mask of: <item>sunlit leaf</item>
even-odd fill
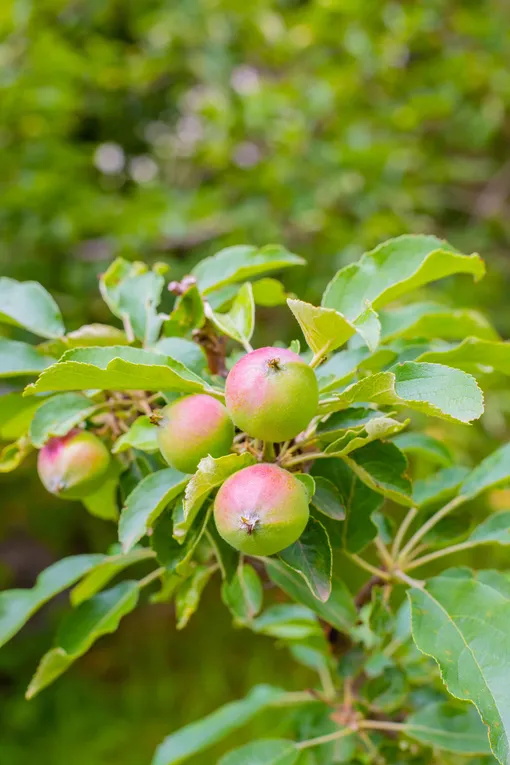
[[[100,408],[98,404],[78,393],[69,392],[54,396],[43,403],[36,412],[30,426],[30,437],[33,444],[38,448],[42,447],[52,436],[64,436],[74,427],[88,418]]]
[[[127,498],[126,502],[121,514],[119,525],[119,540],[125,553],[128,552],[147,532],[151,525],[170,502],[183,492],[190,477],[172,468],[168,468],[148,475],[141,481]]]
[[[60,625],[56,637],[56,646],[44,655],[30,683],[26,693],[27,699],[31,699],[67,670],[71,664],[84,654],[99,637],[117,630],[122,617],[134,609],[138,600],[138,583],[133,581],[125,581],[115,587],[105,591],[83,602],[74,610],[68,613]]]
[[[419,649],[436,660],[441,670],[442,679],[450,693],[457,698],[471,701],[477,708],[482,719],[489,729],[489,738],[494,755],[502,765],[506,765],[510,755],[510,687],[506,679],[510,670],[510,651],[506,637],[510,628],[510,599],[500,592],[474,578],[464,569],[457,574],[448,572],[429,581],[423,590],[415,588],[410,591],[413,637]]]
[[[201,292],[205,294],[229,284],[241,282],[260,275],[282,270],[291,266],[302,265],[306,262],[301,258],[289,252],[283,247],[279,245],[267,245],[259,249],[253,246],[245,245],[236,245],[222,250],[214,255],[199,262],[191,273],[196,277]]]
[[[459,253],[446,242],[434,236],[418,235],[404,235],[387,241],[366,254],[356,263],[346,266],[335,275],[325,291],[322,305],[339,311],[351,321],[362,313],[368,300],[376,310],[406,293],[428,283],[456,273],[472,274],[476,280],[482,278],[485,273],[485,265],[478,255],[465,256]]]
[[[65,330],[59,308],[53,298],[39,283],[31,281],[25,282],[19,282],[11,278],[0,277],[0,323],[5,323],[24,328],[39,336],[49,338],[58,337],[64,334]]]
[[[179,362],[158,353],[124,346],[116,347],[79,349],[67,352],[60,361],[43,372],[35,383],[27,387],[26,394],[33,394],[40,391],[58,391],[95,389],[106,390],[166,390],[182,392],[211,392],[206,382]]]

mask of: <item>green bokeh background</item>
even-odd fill
[[[506,0],[428,0],[427,4],[346,0],[172,0],[3,0],[0,13],[0,274],[41,281],[56,296],[70,330],[85,322],[110,320],[97,292],[97,277],[115,255],[170,263],[174,279],[184,275],[197,260],[229,244],[280,242],[308,259],[308,267],[285,275],[286,286],[314,302],[333,271],[386,238],[406,232],[431,232],[447,238],[464,252],[479,250],[489,263],[489,277],[477,288],[466,279],[446,287],[445,298],[483,307],[504,335],[509,333],[510,74],[508,40],[510,6]],[[0,655],[1,760],[13,765],[112,765],[146,765],[156,744],[171,730],[242,694],[256,682],[274,682],[295,689],[311,679],[269,640],[231,629],[229,616],[213,587],[184,634],[176,634],[171,607],[143,608],[125,619],[117,635],[106,637],[59,681],[29,704],[22,699],[25,685],[50,639],[65,598],[47,608]],[[5,586],[30,586],[39,570],[65,554],[106,548],[114,532],[76,506],[56,503],[41,492],[30,463],[1,482],[0,577]],[[291,323],[284,311],[260,311],[262,341],[280,323],[280,337],[289,335]],[[242,741],[266,728],[263,718],[236,739]],[[214,762],[217,752],[195,760],[197,765]]]

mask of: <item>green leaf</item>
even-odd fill
[[[239,555],[237,551],[224,541],[217,531],[215,523],[211,523],[206,530],[206,535],[208,540],[212,547],[222,575],[223,580],[229,582],[234,577],[238,567]]]
[[[493,753],[502,765],[506,765],[510,755],[510,687],[506,679],[510,670],[510,652],[507,637],[510,626],[510,599],[498,591],[471,577],[468,572],[462,572],[462,576],[456,576],[455,571],[429,580],[424,590],[412,589],[409,594],[412,610],[412,626],[414,639],[420,651],[434,658],[440,667],[442,679],[450,693],[457,698],[471,701],[477,708],[482,719],[489,728],[489,737]]]
[[[474,530],[466,540],[466,544],[476,545],[490,543],[497,543],[503,545],[510,545],[510,511],[504,511],[490,516],[478,526]]]
[[[36,347],[29,344],[0,337],[0,379],[12,377],[36,375],[53,363],[54,359],[41,354]]]
[[[219,761],[218,765],[295,765],[299,757],[300,751],[292,741],[280,739],[267,739],[263,740],[255,741],[230,752]]]
[[[119,525],[119,540],[125,553],[129,552],[132,548],[147,532],[156,519],[170,502],[183,492],[190,477],[172,468],[168,468],[148,475],[140,482],[127,498],[121,514]]]
[[[491,587],[502,594],[510,600],[510,572],[505,572],[493,570],[476,571],[476,577],[481,583]],[[467,571],[471,576],[472,572],[467,568]]]
[[[405,455],[391,442],[376,441],[353,452],[348,456],[343,457],[353,472],[371,489],[402,505],[409,506],[413,504],[411,484],[406,474],[408,465]]]
[[[183,539],[203,504],[213,489],[219,486],[231,475],[245,467],[254,464],[256,460],[251,454],[229,454],[216,459],[209,456],[202,459],[199,464],[196,472],[190,480],[185,492],[183,520],[174,525],[174,534],[176,538]]]
[[[106,556],[97,556],[100,560],[83,578],[72,590],[70,594],[70,600],[73,607],[77,607],[83,602],[89,599],[95,595],[118,574],[130,566],[143,561],[153,558],[154,554],[151,549],[140,547],[136,547],[127,554],[119,553]]]
[[[318,380],[320,393],[322,393],[339,388],[347,384],[352,378],[357,368],[370,354],[368,348],[364,347],[359,347],[341,351],[332,355],[327,361],[315,369]]]
[[[263,587],[259,576],[253,567],[247,564],[239,566],[234,576],[230,582],[224,582],[222,588],[222,597],[224,602],[234,615],[237,621],[242,624],[251,622],[255,616],[259,613],[262,607],[263,599]]]
[[[303,301],[289,298],[287,304],[298,322],[308,345],[315,354],[321,354],[325,355],[346,343],[349,338],[357,332],[355,326],[338,312],[332,309],[316,307]]]
[[[254,687],[244,699],[226,704],[201,720],[190,724],[168,736],[158,748],[152,761],[152,765],[178,765],[193,756],[217,743],[230,734],[248,723],[264,710],[278,703],[286,695],[280,689],[265,685],[259,685]]]
[[[338,489],[330,480],[318,475],[315,479],[315,491],[311,501],[312,506],[318,511],[324,515],[334,520],[344,520],[345,516],[345,509],[342,498]]]
[[[375,310],[395,300],[402,295],[428,283],[453,274],[462,273],[472,274],[477,281],[485,275],[485,265],[478,255],[465,256],[459,253],[446,242],[434,236],[418,235],[404,235],[387,241],[364,255],[359,261],[340,270],[329,284],[324,294],[322,304],[341,312],[352,321],[364,311],[368,300]]]
[[[409,424],[409,420],[401,422],[388,417],[381,416],[376,418],[371,418],[365,425],[362,430],[356,429],[345,432],[343,436],[332,443],[326,448],[325,453],[335,456],[344,456],[374,441],[388,438],[399,433]]]
[[[376,373],[353,384],[343,391],[320,405],[320,410],[324,413],[336,411],[347,408],[356,403],[372,402],[381,405],[402,406],[451,421],[467,423],[479,418],[483,412],[483,396],[474,378],[466,373],[438,364],[404,362],[394,367],[392,371]]]
[[[47,341],[39,345],[39,350],[59,358],[65,351],[76,348],[93,346],[95,347],[116,346],[130,344],[124,331],[113,326],[94,323],[95,324],[85,325],[57,339]]]
[[[419,356],[419,361],[443,364],[468,372],[474,375],[483,375],[498,372],[510,376],[510,342],[498,342],[467,337],[459,346],[447,347],[443,350],[428,351]]]
[[[198,514],[188,533],[184,544],[174,538],[173,534],[175,521],[181,517],[182,505],[182,499],[178,498],[175,508],[170,508],[158,518],[154,526],[150,541],[151,545],[157,556],[158,562],[165,566],[168,573],[176,573],[185,577],[189,572],[189,566],[198,545],[204,534],[213,509],[211,504],[206,512]]]
[[[397,338],[410,339],[420,338],[429,339],[441,338],[446,339],[463,339],[471,336],[489,340],[499,340],[498,334],[486,318],[477,311],[466,309],[456,309],[434,303],[414,303],[392,311],[381,312],[380,317],[382,328],[382,335],[385,342],[391,341]]]
[[[157,432],[157,426],[152,424],[148,415],[144,415],[137,418],[130,427],[128,431],[120,436],[115,443],[112,449],[112,453],[117,454],[133,448],[150,453],[158,451]]]
[[[449,703],[438,702],[429,705],[409,716],[405,722],[405,733],[411,738],[426,746],[466,755],[485,754],[491,753],[486,729],[472,706],[459,707]]]
[[[505,484],[510,481],[510,443],[504,445],[495,451],[479,464],[469,475],[460,488],[460,494],[467,499],[472,499],[489,489],[493,489]]]
[[[202,374],[207,365],[207,360],[204,352],[198,344],[190,340],[185,339],[181,337],[166,337],[161,339],[154,345],[154,349],[160,353],[173,359],[180,362],[190,370],[198,375]]]
[[[24,328],[39,336],[49,338],[58,337],[64,334],[65,330],[59,308],[53,298],[39,283],[31,281],[27,282],[20,282],[3,276],[0,280],[0,322]]]
[[[315,482],[314,478],[310,475],[305,473],[295,473],[294,475],[303,485],[306,491],[308,500],[310,503],[315,492]]]
[[[413,432],[409,432],[398,435],[393,439],[393,443],[405,453],[419,456],[443,467],[450,467],[454,461],[454,456],[450,449],[441,441],[424,433]]]
[[[357,613],[350,593],[342,579],[334,573],[332,577],[332,592],[326,604],[315,598],[301,576],[277,559],[269,558],[265,562],[267,572],[271,580],[286,593],[289,597],[313,610],[322,619],[341,632],[347,632],[354,624],[357,618]]]
[[[41,448],[52,436],[64,436],[74,427],[85,420],[97,411],[101,407],[83,395],[71,392],[54,396],[40,405],[34,416],[30,426],[30,437],[33,444],[36,448]]]
[[[35,398],[25,398],[20,392],[13,392],[0,396],[0,440],[8,441],[17,439],[27,433],[31,421],[35,413],[45,400],[43,397]]]
[[[315,597],[323,603],[327,602],[331,594],[332,586],[331,581],[332,575],[333,557],[331,545],[327,532],[322,523],[315,518],[310,517],[307,526],[299,539],[293,544],[279,553],[279,558],[288,566],[302,577]]]
[[[92,554],[88,555],[79,555],[65,558],[50,566],[39,575],[33,588],[8,590],[0,593],[0,647],[9,640],[19,631],[28,620],[32,614],[53,597],[66,589],[87,573],[103,562],[105,556],[101,554]]]
[[[26,693],[27,699],[31,699],[67,670],[70,665],[86,652],[99,637],[116,631],[122,617],[134,609],[138,601],[138,583],[134,581],[124,581],[115,587],[105,591],[80,604],[77,608],[65,616],[58,630],[56,638],[56,646],[44,655],[30,683]]]
[[[289,252],[283,247],[279,245],[267,245],[259,249],[253,246],[243,245],[238,245],[223,249],[214,255],[199,262],[192,271],[197,280],[200,291],[205,295],[226,285],[245,281],[253,277],[290,267],[305,264],[303,259]]]
[[[181,630],[186,626],[198,607],[202,593],[204,589],[211,577],[215,572],[216,568],[204,565],[199,565],[194,570],[191,576],[187,578],[177,592],[176,601],[177,630]]]
[[[279,280],[269,277],[256,281],[253,285],[253,294],[256,305],[267,307],[273,307],[286,304],[287,296],[284,286]]]
[[[456,494],[459,488],[469,471],[463,466],[455,466],[441,470],[425,479],[422,479],[415,482],[413,492],[414,503],[419,507],[424,507],[432,503],[446,502]]]
[[[130,262],[118,257],[100,278],[100,291],[105,301],[114,315],[128,323],[134,334],[138,339],[146,343],[150,343],[157,338],[161,324],[161,318],[157,316],[157,310],[164,285],[164,279],[161,273],[161,264],[155,265],[155,270],[149,271],[144,263],[136,262]]]
[[[0,474],[14,471],[19,466],[32,450],[32,446],[27,436],[22,436],[13,443],[9,444],[0,450]]]
[[[111,460],[109,467],[100,486],[93,492],[82,498],[82,503],[90,514],[105,520],[117,521],[119,516],[118,495],[119,481],[121,470],[121,466],[115,460]]]
[[[180,392],[212,392],[206,382],[177,361],[158,353],[124,346],[117,347],[78,349],[66,352],[61,360],[43,372],[35,383],[26,388],[27,395],[42,391],[83,390],[93,389],[108,390],[168,390]]]
[[[372,353],[377,349],[381,338],[381,326],[378,315],[373,309],[370,303],[367,301],[366,309],[352,322],[357,332],[364,341],[367,346]]]
[[[255,323],[255,305],[253,296],[252,285],[248,282],[243,285],[238,292],[228,313],[218,313],[206,308],[206,314],[218,330],[224,334],[240,343],[244,348],[249,350],[249,342],[253,334]]]
[[[186,289],[177,299],[174,307],[170,315],[165,322],[163,327],[165,335],[172,336],[185,337],[197,329],[201,328],[205,324],[204,302],[196,284],[194,283],[189,283]]]
[[[332,443],[341,437],[348,431],[362,432],[366,423],[374,419],[383,416],[381,412],[375,409],[370,409],[356,404],[355,406],[333,413],[319,423],[317,429],[317,435],[322,442]]]
[[[371,519],[372,515],[382,506],[383,498],[377,493],[364,484],[350,468],[342,460],[334,458],[317,461],[312,469],[317,481],[319,476],[325,477],[333,483],[340,493],[345,510],[345,519],[342,530],[343,545],[349,552],[356,553],[362,550],[377,534],[377,528]]]
[[[301,605],[276,604],[268,608],[259,616],[254,619],[250,626],[253,631],[276,638],[284,640],[302,640],[308,637],[319,636],[323,634],[313,610]]]

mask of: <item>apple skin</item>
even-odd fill
[[[184,473],[194,473],[201,459],[209,455],[215,458],[225,455],[230,451],[234,436],[234,426],[224,405],[216,399],[205,394],[194,394],[177,400],[166,406],[161,412],[161,418],[158,422],[157,441],[162,455],[169,465]]]
[[[274,464],[261,463],[243,469],[229,477],[217,492],[214,508],[214,516],[218,532],[226,542],[239,551],[249,555],[264,556],[272,555],[293,544],[303,533],[309,518],[309,504],[307,492],[302,483],[290,473]]]
[[[89,431],[74,429],[64,436],[51,438],[39,451],[37,465],[39,477],[47,490],[51,493],[64,499],[82,499],[96,490],[103,480],[110,464],[110,455],[105,445],[96,435]]]
[[[280,442],[292,439],[305,429],[317,412],[318,400],[318,385],[315,373],[298,355],[289,350],[270,347],[264,347],[251,352],[239,360],[231,370],[227,378],[225,392],[227,410],[237,427],[246,432],[249,436],[271,442]]]

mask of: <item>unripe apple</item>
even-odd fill
[[[250,555],[266,556],[274,554],[294,543],[302,534],[307,524],[309,516],[308,495],[302,483],[290,473],[274,464],[262,463],[245,468],[228,478],[218,491],[214,507],[214,516],[218,532],[233,548]]]
[[[228,412],[236,425],[252,437],[273,442],[285,441],[293,438],[306,428],[317,411],[318,399],[318,384],[314,371],[295,353],[289,350],[270,347],[266,347],[250,352],[234,365],[227,378],[225,393]]]
[[[225,455],[230,451],[234,436],[234,426],[223,404],[211,396],[204,394],[194,394],[177,400],[168,405],[162,410],[158,425],[157,438],[160,451],[167,462],[173,467],[185,473],[194,473],[200,460],[209,455],[215,458]]]
[[[74,429],[64,436],[51,438],[40,450],[38,456],[38,473],[43,484],[49,492],[65,499],[81,499],[96,490],[101,483],[110,464],[110,455],[106,447],[98,437],[89,431]]]

